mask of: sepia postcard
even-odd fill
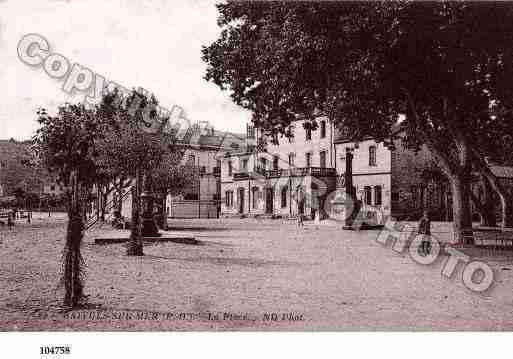
[[[78,0],[20,1],[0,0],[0,175],[0,332],[498,332],[513,331],[513,2],[332,1]],[[41,343],[34,357],[70,357],[73,349],[56,341]]]

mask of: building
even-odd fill
[[[300,213],[309,216],[313,216],[329,193],[335,189],[337,177],[334,152],[334,130],[332,125],[325,117],[318,120],[319,125],[316,131],[304,128],[302,120],[295,121],[290,128],[291,136],[271,139],[265,136],[261,130],[249,127],[247,136],[252,142],[247,141],[246,146],[240,151],[227,152],[223,161],[221,171],[222,202],[221,213],[225,216],[251,215],[293,217]],[[254,144],[267,142],[265,150],[258,151],[259,147]]]
[[[166,213],[173,218],[218,218],[220,211],[221,187],[220,179],[222,158],[227,151],[238,151],[245,143],[245,135],[222,131],[218,131],[209,126],[205,127],[197,124],[189,128],[182,141],[181,145],[184,150],[183,164],[195,168],[197,175],[179,196],[168,195],[166,199]]]
[[[62,184],[58,184],[56,180],[52,178],[48,178],[43,181],[41,194],[46,195],[56,196],[60,196],[64,194],[65,193],[65,189],[63,185]]]
[[[156,204],[165,206],[165,211],[170,218],[218,218],[220,211],[220,204],[221,192],[220,175],[221,159],[227,151],[237,150],[245,144],[245,135],[217,130],[203,123],[198,123],[191,126],[186,132],[178,145],[182,147],[184,153],[182,164],[192,167],[196,171],[196,175],[179,194],[167,195],[163,204]],[[133,181],[126,186],[121,194],[114,190],[108,193],[105,203],[107,218],[111,218],[115,209],[120,208],[122,217],[130,218],[132,211],[131,187],[134,183]],[[91,217],[95,217],[100,204],[92,203],[89,213]]]
[[[295,217],[299,213],[313,219],[318,212],[320,219],[332,215],[331,202],[337,190],[342,190],[347,150],[352,152],[353,184],[357,199],[361,201],[363,212],[376,212],[401,219],[417,219],[424,209],[430,210],[440,220],[450,219],[452,206],[448,183],[443,179],[432,176],[432,172],[436,172],[433,158],[426,148],[414,151],[405,148],[402,143],[402,133],[398,127],[392,139],[386,143],[379,143],[370,138],[357,143],[350,141],[325,118],[317,118],[317,130],[306,130],[301,119],[292,124],[292,138],[283,137],[269,141],[264,151],[256,151],[249,144],[241,151],[231,151],[226,154],[221,167],[222,216],[264,216]],[[256,130],[256,137],[266,138],[261,131]]]

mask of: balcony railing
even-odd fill
[[[266,170],[260,167],[256,167],[254,173],[251,173],[251,177],[256,177],[261,176],[267,178],[290,177],[314,176],[317,177],[333,177],[337,176],[336,169],[332,168],[314,167],[306,167],[300,168],[284,169]],[[242,180],[250,178],[250,173],[246,172],[240,172],[233,175],[234,180]]]
[[[234,173],[233,176],[234,180],[244,180],[249,178],[249,173],[247,172],[237,172],[239,173]]]

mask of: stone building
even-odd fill
[[[247,137],[253,140],[253,145],[249,144],[241,151],[232,151],[226,154],[222,164],[221,173],[222,200],[221,213],[225,216],[233,216],[248,215],[293,217],[300,213],[313,217],[326,196],[335,189],[337,174],[335,167],[334,146],[334,126],[325,118],[319,118],[317,131],[305,129],[301,120],[295,121],[290,129],[293,136],[270,139],[263,135],[262,131],[249,127]],[[264,141],[267,143],[265,151],[258,151],[254,144]]]
[[[361,201],[363,211],[375,212],[401,219],[417,219],[425,208],[438,220],[449,220],[451,216],[451,199],[448,183],[440,176],[435,176],[436,166],[433,158],[426,148],[414,151],[404,148],[401,137],[402,133],[399,127],[395,130],[393,138],[386,143],[379,143],[370,138],[357,143],[350,141],[325,118],[319,118],[316,131],[305,130],[301,119],[293,123],[293,138],[282,137],[276,142],[269,141],[264,151],[256,151],[249,144],[241,151],[231,151],[225,155],[221,168],[221,191],[222,195],[221,214],[225,216],[266,216],[295,217],[299,212],[312,219],[318,211],[321,219],[332,214],[330,203],[336,190],[343,189],[346,150],[350,149],[353,155],[353,183],[357,199]],[[255,137],[265,137],[261,131],[255,130]]]
[[[197,171],[196,176],[183,189],[179,195],[167,195],[165,201],[165,211],[168,216],[178,218],[210,218],[217,217],[220,212],[220,204],[221,192],[220,175],[221,159],[227,151],[235,151],[244,146],[246,142],[245,135],[216,130],[210,126],[200,123],[196,123],[191,126],[184,135],[179,144],[185,152],[181,163],[192,167]],[[107,218],[110,219],[116,208],[121,208],[121,215],[126,218],[131,218],[132,203],[130,187],[135,183],[133,181],[123,190],[122,199],[116,191],[111,191],[108,195],[106,201]],[[95,216],[98,205],[92,204],[91,216]]]

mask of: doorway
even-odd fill
[[[239,188],[238,190],[239,208],[239,213],[242,214],[244,213],[245,192],[244,189],[244,188]]]
[[[273,213],[274,193],[274,191],[272,187],[270,188],[266,188],[266,213],[271,214]]]

